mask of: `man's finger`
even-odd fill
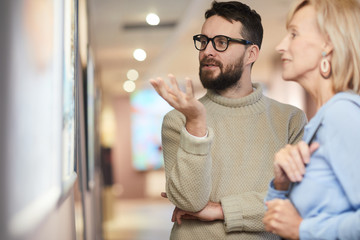
[[[174,75],[170,74],[168,76],[170,79],[170,83],[171,81],[172,88],[174,92],[174,94],[177,94],[178,95],[181,91],[179,87],[178,83]]]
[[[178,212],[177,210],[176,217],[176,221],[180,226],[182,222],[181,220],[183,213],[183,212],[184,211],[180,210]]]
[[[194,98],[194,92],[192,80],[190,78],[186,78],[186,95],[188,99],[190,99]]]
[[[174,95],[174,91],[168,86],[162,78],[159,77],[157,78],[151,82],[153,85],[158,94],[166,101],[168,102],[168,104],[175,108],[177,108],[177,96]]]
[[[175,207],[173,212],[171,221],[174,222],[175,222],[176,218],[176,215],[178,211],[178,209],[179,208]]]

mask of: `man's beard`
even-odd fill
[[[239,58],[239,60],[233,64],[229,65],[224,69],[223,64],[215,59],[204,58],[200,63],[199,73],[200,79],[204,88],[213,90],[218,91],[224,90],[235,86],[241,77],[243,72],[243,63],[244,55]],[[220,71],[219,75],[216,77],[212,77],[213,73],[212,71],[202,71],[202,67],[208,64],[215,65],[219,67]]]

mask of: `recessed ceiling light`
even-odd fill
[[[130,80],[134,81],[138,79],[139,75],[138,71],[137,71],[134,69],[130,69],[127,73],[127,78]]]
[[[123,85],[123,89],[127,92],[130,93],[134,91],[136,87],[136,85],[133,81],[129,80],[128,80],[126,81],[125,81]]]
[[[146,58],[146,52],[142,49],[137,49],[133,52],[133,56],[136,60],[140,61],[144,61]]]
[[[159,16],[154,13],[149,13],[146,18],[146,22],[150,25],[158,25],[160,23],[160,19]]]

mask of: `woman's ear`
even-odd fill
[[[323,48],[323,52],[327,53],[325,54],[327,55],[331,54],[333,50],[333,45],[329,38],[330,37],[326,37],[326,41]]]

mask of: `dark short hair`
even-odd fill
[[[261,46],[263,37],[263,29],[260,15],[254,10],[253,10],[247,5],[237,1],[219,2],[213,1],[211,9],[207,10],[205,13],[205,20],[212,16],[216,15],[220,16],[224,18],[230,22],[237,21],[241,22],[242,26],[241,34],[243,38],[256,44],[260,50]]]

